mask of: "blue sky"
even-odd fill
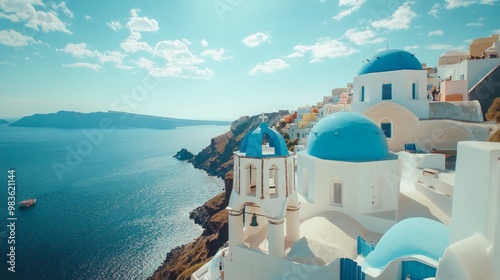
[[[407,49],[429,65],[435,65],[440,54],[450,49],[467,50],[470,40],[500,32],[500,4],[495,0],[391,1],[371,0],[274,0],[152,0],[146,1],[112,0],[108,1],[86,0],[49,1],[43,0],[1,0],[0,8],[0,117],[14,117],[67,110],[86,112],[115,110],[152,115],[197,119],[233,120],[242,115],[251,115],[283,109],[292,109],[319,101],[335,87],[344,87],[357,73],[363,60],[386,48]]]

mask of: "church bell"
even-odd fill
[[[254,227],[258,227],[258,225],[259,225],[257,221],[257,217],[255,213],[254,213],[251,219],[251,221],[250,226]]]

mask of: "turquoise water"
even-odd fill
[[[205,172],[193,168],[191,164],[171,158],[183,146],[195,154],[209,144],[211,138],[227,131],[229,126],[207,126],[187,127],[164,131],[143,129],[117,130],[101,132],[78,130],[70,130],[47,128],[17,128],[0,125],[0,181],[3,189],[0,196],[0,279],[145,279],[160,265],[171,248],[190,241],[198,236],[203,230],[188,219],[188,212],[223,190],[223,180],[207,176]],[[32,197],[39,199],[33,207],[22,210],[16,208],[15,249],[15,274],[8,271],[7,256],[9,252],[8,235],[12,232],[7,228],[8,222],[7,199],[8,169],[16,169],[16,202]]]

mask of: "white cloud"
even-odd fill
[[[500,33],[500,29],[496,29],[492,31],[494,35],[495,34],[499,34]]]
[[[84,18],[88,20],[91,20],[93,18],[89,15],[84,15]]]
[[[92,51],[88,48],[86,43],[72,44],[74,43],[69,43],[62,49],[56,49],[56,51],[67,53],[72,55],[76,57],[95,57],[99,54],[98,53],[97,51]]]
[[[475,3],[477,1],[463,0],[445,0],[446,4],[447,3],[445,7],[447,9],[452,9],[458,7],[466,7],[471,5]]]
[[[378,28],[384,28],[392,30],[408,29],[412,20],[417,16],[415,12],[411,9],[412,2],[408,1],[401,6],[392,14],[390,18],[382,19],[371,23],[372,26]]]
[[[157,21],[154,19],[150,19],[147,17],[139,17],[138,15],[139,9],[132,9],[131,11],[130,9],[131,17],[129,20],[126,25],[127,27],[130,31],[155,32],[159,30],[159,26]]]
[[[333,19],[339,20],[346,16],[347,16],[359,10],[362,5],[367,1],[365,0],[339,0],[339,7],[350,6],[347,9],[340,11],[338,15],[334,16]]]
[[[255,47],[264,42],[271,42],[268,35],[260,32],[251,35],[243,39],[243,41],[242,41],[246,46],[251,47]]]
[[[160,29],[156,20],[145,17],[138,17],[139,9],[130,9],[131,16],[132,16],[126,24],[126,27],[130,30],[130,34],[128,38],[119,45],[125,51],[129,53],[133,53],[139,51],[143,51],[152,52],[153,48],[146,42],[141,42],[141,32],[155,32]],[[117,21],[113,21],[107,24],[116,31],[121,28],[121,24]]]
[[[144,51],[151,52],[152,48],[148,43],[139,41],[141,39],[141,35],[139,32],[131,31],[131,32],[129,36],[125,41],[120,44],[120,47],[125,51],[129,53],[133,53],[139,51]]]
[[[133,53],[139,51],[146,51],[151,52],[152,50],[151,46],[149,46],[149,44],[145,42],[136,41],[126,39],[128,40],[126,40],[120,44],[120,46],[125,52],[129,53]]]
[[[343,42],[327,37],[323,37],[318,40],[314,45],[298,45],[292,48],[295,52],[287,56],[289,58],[297,57],[301,57],[310,52],[311,56],[310,63],[320,62],[324,58],[329,58],[344,57],[349,56],[357,52],[357,50],[346,46]]]
[[[442,35],[445,33],[441,30],[437,30],[433,31],[430,31],[428,34],[428,36],[435,36]]]
[[[14,22],[27,21],[35,14],[36,10],[34,6],[45,6],[41,0],[7,0],[5,1],[0,1],[0,9],[3,11],[0,11],[0,18],[5,18],[10,20]]]
[[[351,29],[347,30],[344,34],[349,40],[357,45],[373,44],[378,43],[379,43],[385,40],[384,38],[376,38],[376,33],[369,29],[367,29],[363,31],[358,31],[356,27]]]
[[[58,4],[52,3],[52,5],[51,6],[53,10],[58,10],[58,9],[62,11],[65,15],[71,18],[75,17],[74,16],[71,10],[67,7],[65,2],[64,1]]]
[[[26,24],[26,26],[32,28],[36,30],[40,30],[45,33],[52,31],[61,31],[69,34],[73,34],[66,27],[65,23],[64,23],[58,18],[56,14],[52,12],[36,11],[32,18],[30,18]]]
[[[101,65],[97,64],[88,63],[84,62],[79,62],[70,64],[65,64],[61,65],[64,67],[79,68],[87,68],[95,71],[99,71],[103,69]]]
[[[153,76],[168,77],[176,77],[198,79],[209,79],[213,77],[213,72],[210,68],[201,69],[197,67],[190,65],[176,65],[172,63],[166,63],[165,66],[157,66],[156,63],[146,58],[143,57],[138,60],[134,60],[134,62],[139,68],[147,70],[149,74]]]
[[[436,18],[438,18],[439,11],[440,5],[441,4],[436,3],[434,4],[433,5],[431,9],[428,13],[430,15]]]
[[[115,51],[106,51],[104,52],[97,52],[97,57],[100,63],[103,64],[109,62],[110,62],[116,65],[121,65],[123,60],[124,59],[126,55],[122,54],[121,52]]]
[[[217,49],[204,50],[201,54],[201,56],[210,57],[215,60],[218,61],[230,59],[234,59],[233,58],[232,56],[224,56],[225,52],[226,51],[222,48]]]
[[[121,29],[122,27],[121,23],[118,21],[112,21],[107,23],[108,26],[115,31],[117,31]]]
[[[176,65],[187,65],[198,64],[204,62],[204,60],[196,56],[190,52],[187,44],[179,40],[172,41],[170,40],[165,40],[157,43],[153,50],[153,55],[166,59],[167,61]]]
[[[427,45],[427,48],[433,50],[448,50],[454,48],[450,45],[446,44],[431,44]]]
[[[483,26],[483,24],[480,20],[479,22],[473,22],[467,23],[466,27],[467,26]]]
[[[273,59],[262,63],[259,63],[252,68],[250,72],[250,75],[255,75],[259,73],[272,73],[286,68],[290,66],[283,60],[281,59]]]
[[[202,39],[201,42],[200,42],[203,47],[207,47],[208,45],[208,41],[207,41],[204,39]]]
[[[467,7],[474,4],[481,4],[492,5],[498,0],[483,0],[479,1],[473,0],[445,0],[446,3],[445,8],[447,9],[451,9],[461,7]]]
[[[1,30],[0,33],[0,44],[1,44],[12,47],[20,47],[32,44],[40,43],[36,41],[32,37],[26,36],[16,31],[12,30]]]
[[[14,22],[24,22],[27,27],[44,32],[57,31],[65,32],[71,34],[72,34],[67,28],[65,23],[58,18],[57,14],[54,10],[44,11],[37,11],[34,6],[45,6],[41,0],[5,0],[0,2],[0,18],[4,18]],[[66,7],[67,11],[65,12],[72,12],[68,10],[65,4],[60,4],[55,7]]]
[[[123,69],[130,69],[130,67],[123,65],[123,59],[127,56],[117,51],[108,51],[100,52],[96,50],[90,50],[86,43],[72,44],[74,43],[69,43],[62,49],[56,49],[56,51],[70,54],[75,57],[80,58],[96,58],[101,65],[107,63],[112,63],[115,67]],[[91,64],[94,65],[100,65],[98,64]]]
[[[417,45],[409,45],[411,46],[406,46],[404,49],[408,51],[410,50],[417,49],[420,47]]]

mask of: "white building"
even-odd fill
[[[481,123],[483,119],[480,105],[478,101],[430,102],[427,98],[427,71],[423,69],[420,62],[414,55],[402,50],[385,50],[378,53],[361,67],[358,76],[354,77],[354,90],[351,111],[362,113],[370,118],[381,127],[387,138],[390,150],[403,150],[406,143],[415,143],[420,147],[429,151],[433,149],[444,150],[456,150],[456,142],[463,140],[484,140],[488,137],[487,126]],[[452,85],[449,85],[451,91]]]
[[[427,71],[423,69],[418,59],[412,54],[408,52],[399,50],[388,49],[378,53],[370,60],[364,63],[359,72],[358,76],[354,77],[354,88],[352,106],[352,111],[361,112],[382,101],[389,101],[407,108],[416,116],[420,119],[429,119],[429,109],[427,95]]]
[[[244,137],[239,151],[234,153],[234,182],[229,204],[229,246],[218,252],[212,260],[193,274],[191,279],[222,279],[252,279],[404,279],[408,276],[412,279],[500,279],[500,144],[469,140],[485,140],[488,134],[486,125],[470,121],[481,117],[481,109],[476,101],[464,102],[429,102],[426,98],[426,72],[415,57],[405,51],[387,50],[378,54],[360,69],[360,75],[354,78],[352,112],[337,112],[323,117],[310,127],[306,150],[297,153],[296,158],[287,151],[284,138],[264,124]],[[457,163],[455,172],[446,171],[445,154],[394,152],[389,150],[401,150],[405,143],[416,143],[423,147],[457,151]]]
[[[383,133],[377,125],[361,114],[350,112],[339,112],[324,118],[313,128],[308,140],[308,149],[297,154],[297,189],[294,184],[293,157],[286,149],[284,141],[278,133],[263,124],[245,137],[239,151],[234,154],[234,184],[229,207],[229,247],[222,250],[209,262],[192,275],[192,279],[221,279],[222,270],[226,279],[405,279],[407,274],[412,279],[425,279],[500,279],[499,259],[500,245],[500,194],[498,190],[500,179],[500,144],[470,141],[459,143],[456,173],[444,171],[444,154],[411,154],[406,152],[390,153]],[[264,139],[268,139],[270,145],[262,145]]]
[[[297,168],[298,192],[304,199],[302,205],[303,217],[312,216],[326,210],[342,212],[361,223],[368,230],[380,233],[384,232],[396,222],[397,199],[399,194],[399,181],[397,180],[398,166],[397,156],[389,152],[387,142],[382,130],[368,118],[360,114],[349,112],[339,112],[326,117],[316,124],[309,135],[308,139],[307,152],[298,152],[297,157]]]

